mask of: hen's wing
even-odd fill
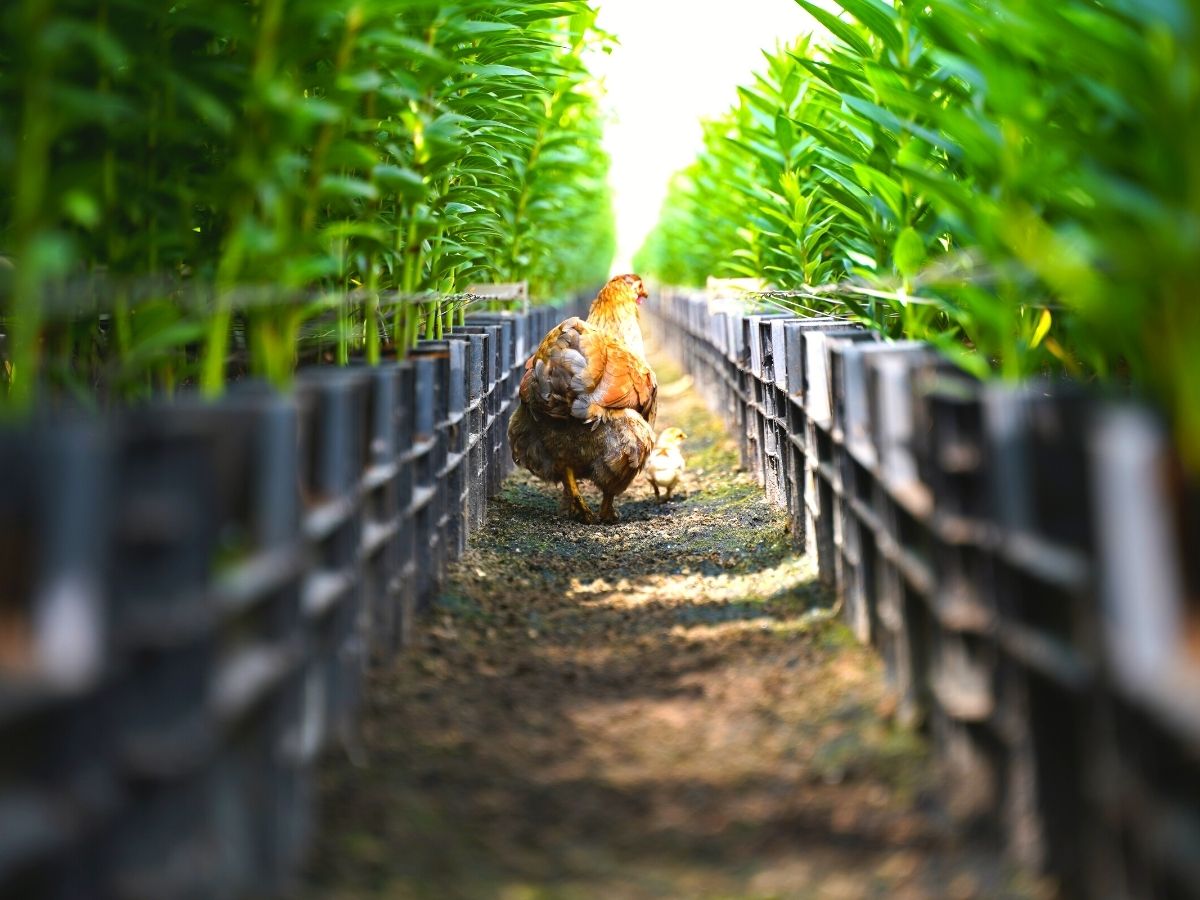
[[[527,361],[520,388],[521,400],[538,414],[562,420],[573,419],[588,423],[595,423],[605,411],[628,409],[636,411],[652,426],[656,411],[657,381],[646,362],[616,339],[579,318],[574,317],[566,320],[548,333],[536,352]]]

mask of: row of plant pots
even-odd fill
[[[322,751],[349,735],[369,664],[385,664],[410,636],[414,613],[438,594],[447,564],[461,553],[512,465],[506,435],[526,352],[563,314],[541,307],[524,313],[474,314],[439,341],[422,341],[403,362],[300,370],[294,390],[283,396],[257,384],[239,383],[216,405],[185,397],[107,418],[46,421],[0,435],[0,695],[0,897],[259,897],[283,890],[294,876],[314,826],[313,766]]]
[[[756,474],[772,501],[789,510],[797,548],[816,554],[822,579],[833,587],[854,632],[881,652],[902,721],[930,730],[945,776],[947,808],[959,821],[999,840],[1021,863],[1057,876],[1067,895],[1103,897],[1200,897],[1200,577],[1200,493],[1179,464],[1159,418],[1138,403],[1099,398],[1071,384],[984,384],[962,373],[921,342],[888,342],[844,320],[746,313],[741,303],[665,289],[647,305],[660,340],[691,374],[739,440],[744,467]]]

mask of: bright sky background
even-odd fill
[[[597,55],[590,68],[606,81],[609,115],[605,143],[611,155],[618,235],[618,254],[613,266],[616,273],[631,271],[631,258],[656,222],[670,176],[693,160],[701,146],[700,118],[721,114],[736,101],[736,86],[750,82],[752,73],[763,68],[762,51],[817,27],[793,0],[598,0],[598,26],[618,36],[620,43],[609,56]]]

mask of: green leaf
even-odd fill
[[[101,222],[101,208],[95,197],[85,191],[74,189],[67,192],[63,197],[62,203],[64,214],[71,220],[83,228],[90,230],[95,228]]]
[[[860,55],[869,58],[873,55],[869,44],[853,25],[844,21],[810,0],[797,0],[795,1],[820,23],[831,33]]]
[[[898,54],[902,52],[903,43],[900,33],[897,29],[897,15],[895,9],[878,0],[836,0],[840,5],[880,39],[888,49]]]
[[[482,65],[474,64],[465,66],[463,70],[472,74],[483,77],[526,78],[534,78],[530,72],[517,67],[500,64],[494,64]]]
[[[1031,339],[1030,345],[1033,349],[1039,346],[1048,333],[1052,325],[1052,318],[1049,308],[1044,308],[1041,312],[1038,322]]]
[[[894,244],[892,254],[894,263],[898,271],[906,278],[910,278],[919,272],[924,262],[926,253],[924,241],[920,233],[911,227],[906,227],[900,231]]]
[[[327,175],[322,178],[320,184],[321,192],[325,197],[351,199],[375,199],[378,195],[378,191],[374,184],[367,181],[349,176],[343,176]]]
[[[406,200],[412,202],[418,201],[424,198],[427,192],[427,187],[423,178],[419,173],[409,168],[392,165],[381,164],[375,166],[372,171],[372,175],[379,187],[390,193],[398,194]]]

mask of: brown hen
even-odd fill
[[[641,279],[634,274],[611,278],[593,302],[586,321],[572,316],[550,331],[527,362],[520,388],[520,401],[508,428],[514,461],[540,478],[562,484],[564,509],[587,523],[596,519],[579,490],[578,480],[590,480],[604,493],[599,515],[601,521],[617,520],[613,498],[624,491],[643,468],[655,443],[654,424],[657,399],[657,379],[645,359],[637,307],[647,295]]]

